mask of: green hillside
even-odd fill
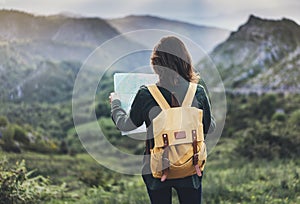
[[[222,136],[216,147],[209,156],[203,179],[203,200],[208,203],[298,203],[300,196],[299,161],[299,148],[300,143],[299,130],[300,112],[299,105],[300,99],[299,95],[284,95],[266,94],[261,96],[253,95],[227,95],[229,105],[225,128]],[[99,202],[110,203],[146,203],[148,198],[140,176],[125,176],[104,168],[86,154],[79,141],[74,130],[69,129],[67,140],[67,151],[63,153],[40,154],[29,152],[26,148],[19,154],[1,152],[2,159],[6,157],[9,165],[5,165],[7,169],[13,168],[15,161],[26,160],[28,170],[35,170],[34,175],[28,176],[40,175],[50,178],[52,184],[60,193],[55,196],[42,198],[49,203],[95,203]],[[120,136],[119,132],[115,128],[110,118],[102,118],[97,120],[110,143],[122,150],[129,153],[140,154],[143,150],[143,142]],[[91,133],[90,137],[92,144],[96,144],[95,148],[101,148],[101,144],[95,140],[99,137],[93,134],[93,124],[84,124],[76,128],[80,131],[87,131]],[[131,161],[121,161],[127,163]],[[65,155],[66,153],[74,156]]]
[[[121,135],[111,120],[110,114],[109,93],[113,91],[113,74],[120,66],[137,67],[144,64],[144,59],[133,61],[149,55],[149,52],[140,54],[133,53],[127,60],[115,62],[116,67],[104,74],[95,92],[95,98],[90,104],[85,97],[92,83],[99,80],[98,64],[81,76],[83,81],[76,99],[76,107],[82,110],[80,115],[76,115],[78,124],[75,129],[72,114],[72,97],[74,83],[85,58],[94,48],[94,44],[102,42],[119,34],[118,30],[103,20],[94,18],[78,19],[62,16],[41,17],[14,11],[0,11],[0,189],[0,204],[39,203],[59,204],[72,203],[117,203],[140,204],[149,203],[146,188],[141,177],[117,173],[136,164],[136,160],[124,159],[119,152],[136,155],[144,154],[144,141]],[[270,21],[251,16],[250,20],[211,53],[225,83],[227,110],[225,125],[222,135],[215,148],[211,149],[203,178],[203,203],[217,204],[222,203],[252,203],[289,204],[300,203],[300,148],[300,96],[298,91],[299,37],[299,26],[290,20]],[[148,22],[156,22],[160,18],[141,18],[135,17],[128,19],[140,22],[144,19]],[[129,45],[141,47],[126,38],[120,49]],[[118,164],[112,171],[101,165]],[[185,29],[192,26],[196,33],[200,32],[197,26],[189,25]],[[178,21],[169,25],[182,25]],[[173,203],[178,203],[174,193]],[[89,119],[96,115],[95,122]],[[22,23],[29,23],[28,28]],[[219,107],[211,107],[215,111]],[[255,87],[248,84],[258,84]],[[115,23],[123,21],[119,19]]]

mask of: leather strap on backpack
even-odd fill
[[[192,130],[192,137],[193,141],[192,145],[193,147],[193,165],[197,165],[198,164],[198,160],[197,147],[197,134],[196,130]]]
[[[164,134],[162,135],[164,143],[164,148],[162,158],[162,168],[163,176],[162,174],[161,180],[162,182],[166,180],[164,179],[167,179],[169,172],[170,161],[169,160],[169,146],[168,135],[166,134]]]
[[[195,168],[196,172],[198,176],[202,176],[202,174],[199,166],[198,163],[199,160],[197,152],[197,132],[196,130],[192,130],[192,134],[193,144],[192,142],[193,148],[193,164]],[[205,160],[203,161],[201,166],[204,165]]]

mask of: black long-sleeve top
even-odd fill
[[[149,140],[150,148],[154,147],[153,146],[153,133],[151,122],[161,111],[157,103],[146,86],[141,86],[136,95],[132,104],[129,114],[128,114],[121,108],[121,104],[120,100],[113,100],[111,104],[111,108],[112,118],[118,129],[122,131],[129,131],[134,129],[140,126],[145,122],[148,129],[147,134],[147,138],[152,138]],[[199,85],[198,84],[195,96],[193,101],[192,106],[203,110],[203,116],[202,123],[203,121],[204,135],[213,130],[215,125],[212,118],[211,111],[210,103],[207,96],[206,92],[203,86]],[[149,188],[155,189],[168,185],[172,182],[176,182],[180,185],[184,187],[191,187],[198,188],[199,184],[199,179],[197,175],[195,175],[182,179],[167,180],[167,182],[161,183],[158,178],[157,180],[150,175],[144,175],[144,179],[146,182]],[[179,105],[182,103],[188,88],[189,84],[186,82],[182,82],[175,87],[168,89],[168,90],[158,85],[158,87],[164,97],[171,107],[174,107],[172,95],[176,98]],[[146,164],[150,162],[144,161],[145,165],[144,164],[144,168],[150,168]],[[145,172],[149,172],[149,169],[145,171]]]
[[[124,131],[129,131],[134,129],[140,126],[145,122],[147,127],[149,127],[153,119],[158,115],[161,110],[155,100],[150,93],[146,86],[141,86],[133,101],[129,115],[121,107],[121,103],[118,99],[113,101],[111,106],[112,110],[112,118],[119,130]],[[195,96],[192,106],[203,110],[203,120],[204,133],[207,134],[209,130],[211,123],[211,110],[209,101],[206,93],[204,88],[200,85],[198,85]],[[176,90],[171,90],[181,105],[188,87],[188,83],[183,86],[176,87]],[[171,92],[166,89],[162,87],[158,86],[159,89],[162,93],[166,100],[172,108],[172,96]]]

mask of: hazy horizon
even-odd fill
[[[114,0],[114,2],[107,0],[68,0],[62,1],[58,0],[54,0],[47,2],[42,2],[38,0],[0,0],[0,9],[10,9],[22,11],[39,15],[53,15],[62,13],[66,13],[78,15],[85,17],[97,17],[105,19],[120,18],[131,15],[148,15],[200,25],[236,30],[241,25],[246,22],[251,14],[264,19],[271,19],[278,20],[283,18],[287,18],[292,20],[299,24],[300,22],[300,12],[299,14],[300,2],[297,0],[253,0],[250,2],[244,2],[237,0],[230,0],[226,1],[218,0],[213,1],[205,0],[188,0],[184,1],[174,0],[166,0],[162,3],[158,0],[141,0],[138,2],[135,0],[127,0],[126,2],[122,0]]]

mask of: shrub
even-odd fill
[[[241,140],[239,142],[236,148],[236,152],[247,158],[251,159],[258,158],[270,159],[281,158],[290,158],[297,157],[298,151],[298,146],[300,145],[300,141],[295,139],[294,135],[276,135],[270,125],[260,125],[256,124],[254,127],[250,128],[245,131],[245,137]]]
[[[0,141],[0,145],[3,150],[7,152],[11,152],[20,153],[21,151],[20,147],[18,146],[14,140],[15,129],[13,125],[10,124],[3,130],[2,135],[2,139]]]
[[[95,110],[96,116],[97,118],[104,117],[110,117],[111,113],[110,110],[110,104],[106,101],[102,100],[104,101],[101,101],[96,105]]]
[[[264,118],[264,117],[269,119],[274,113],[277,107],[277,96],[273,94],[264,94],[259,100],[259,109],[258,116],[259,114],[260,118]]]
[[[44,139],[45,138],[40,138],[36,140],[35,143],[31,143],[27,146],[25,147],[29,150],[36,152],[48,154],[49,153],[57,153],[59,149],[58,147],[53,141]]]
[[[86,170],[81,172],[80,171],[79,180],[80,180],[86,184],[91,187],[98,187],[99,185],[104,183],[103,180],[103,173],[100,171],[90,170]]]
[[[272,120],[275,121],[285,122],[286,120],[286,115],[284,113],[280,112],[277,112],[272,115]]]
[[[68,152],[68,146],[66,141],[64,140],[63,139],[60,143],[59,152],[62,154],[67,154]]]
[[[26,131],[21,127],[17,125],[14,125],[14,140],[24,144],[27,145],[28,145],[30,141],[28,137],[27,136]]]
[[[6,127],[8,125],[8,121],[6,117],[4,116],[0,116],[0,129],[2,127]]]
[[[290,126],[293,127],[300,127],[300,109],[297,110],[293,112],[292,113],[288,121]]]
[[[68,149],[70,155],[74,156],[79,153],[85,152],[85,150],[79,139],[78,135],[75,133],[73,134],[68,135],[66,140]]]
[[[4,129],[3,132],[3,140],[5,143],[9,143],[13,142],[15,131],[14,127],[12,126],[14,125],[10,125]]]
[[[120,136],[120,132],[116,127],[111,118],[107,118],[103,117],[99,120],[99,124],[102,130],[104,135],[110,139],[113,140],[112,142],[114,142],[115,138],[116,139],[122,138]]]
[[[57,198],[60,198],[64,196],[66,190],[65,185],[58,186],[50,185],[50,180],[40,175],[32,176],[33,171],[28,172],[25,165],[25,161],[18,163],[10,170],[4,168],[6,165],[7,161],[1,159],[0,164],[0,204],[14,204],[37,203],[41,203],[45,201]]]

